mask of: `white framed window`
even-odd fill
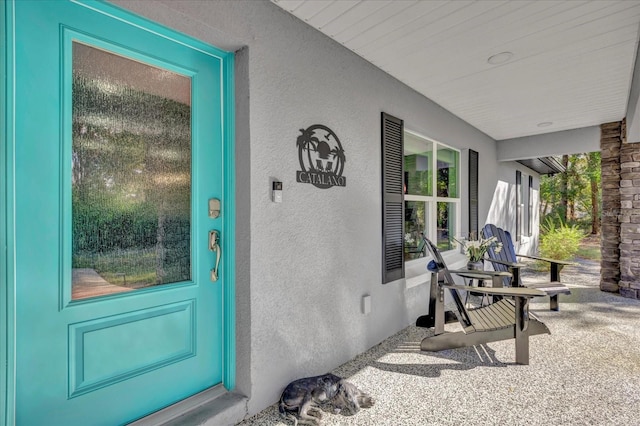
[[[426,256],[425,248],[422,243],[422,236],[425,235],[443,251],[455,249],[456,244],[453,238],[459,236],[461,219],[460,182],[460,151],[446,145],[410,131],[404,130],[404,180],[403,184],[404,202],[404,258],[405,262]]]
[[[516,242],[520,242],[522,241],[524,221],[524,203],[523,190],[522,179],[523,175],[521,171],[516,170],[516,221]]]
[[[526,235],[530,237],[533,235],[533,229],[534,209],[533,176],[529,175],[528,178],[528,203],[527,226],[527,231]]]

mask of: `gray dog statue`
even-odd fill
[[[331,405],[336,415],[346,408],[352,415],[357,413],[362,408],[368,408],[374,405],[373,398],[342,378],[329,373],[324,375],[299,379],[292,382],[285,388],[280,398],[279,409],[281,417],[292,419],[295,426],[299,423],[318,426],[322,417],[321,409]]]

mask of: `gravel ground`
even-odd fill
[[[419,343],[432,331],[410,326],[333,371],[372,395],[376,401],[375,405],[352,416],[325,413],[322,425],[610,425],[640,425],[640,302],[599,291],[599,262],[582,260],[578,265],[567,267],[562,272],[562,279],[572,290],[571,296],[560,296],[560,312],[548,311],[548,298],[539,298],[530,306],[535,315],[549,327],[551,335],[533,336],[530,341],[530,366],[515,365],[515,346],[512,340],[435,353],[419,351]],[[244,426],[291,425],[292,421],[280,418],[274,405],[239,424]],[[525,281],[545,279],[545,274],[529,272],[523,274]]]

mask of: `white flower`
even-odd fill
[[[481,237],[479,240],[468,240],[460,241],[454,238],[454,240],[462,245],[464,249],[465,254],[470,261],[475,262],[479,261],[483,259],[487,251],[492,247],[497,254],[502,248],[502,245],[494,235],[492,237],[485,239]]]

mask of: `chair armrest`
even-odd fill
[[[512,277],[511,273],[504,271],[488,271],[474,270],[462,269],[460,270],[449,270],[449,272],[460,276],[465,278],[472,279],[489,279],[493,277]]]
[[[522,268],[526,267],[526,265],[521,263],[512,262],[508,262],[499,260],[493,259],[488,258],[487,261],[504,265],[514,268]]]
[[[555,263],[561,265],[575,265],[575,263],[574,262],[564,261],[552,259],[529,255],[524,255],[518,254],[517,256],[546,262],[551,263]]]
[[[546,296],[546,293],[541,290],[523,287],[508,287],[504,288],[484,287],[475,287],[458,285],[442,284],[442,287],[455,290],[470,291],[476,293],[483,293],[489,295],[495,295],[519,297],[529,298]]]

